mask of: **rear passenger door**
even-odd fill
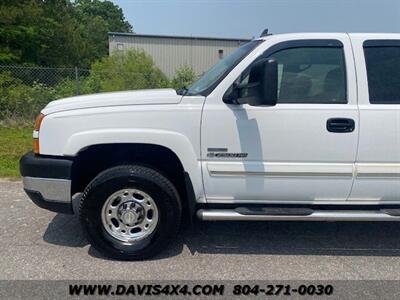
[[[356,165],[356,177],[349,201],[372,203],[387,203],[400,201],[400,37],[396,35],[382,35],[368,36],[359,34],[351,36],[355,53],[358,84],[360,123],[359,144]]]

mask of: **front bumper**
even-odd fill
[[[62,213],[73,213],[72,207],[71,182],[72,159],[62,157],[52,157],[36,155],[33,152],[29,152],[20,159],[20,171],[23,181],[24,190],[33,202],[40,207],[49,210]]]

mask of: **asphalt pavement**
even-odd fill
[[[88,244],[84,237],[76,216],[53,213],[36,207],[23,192],[21,182],[0,181],[0,215],[1,233],[0,254],[0,280],[9,279],[65,279],[160,280],[166,279],[175,280],[299,280],[400,279],[400,223],[346,222],[209,222],[201,223],[193,227],[183,228],[178,238],[171,242],[170,247],[157,257],[151,260],[139,262],[123,262],[106,259]]]

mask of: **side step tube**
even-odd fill
[[[260,214],[242,214],[234,210],[224,209],[201,209],[196,212],[199,219],[206,221],[400,221],[400,216],[390,215],[379,210],[364,211],[350,210],[339,210],[335,211],[323,210],[315,211],[307,215],[282,215]]]

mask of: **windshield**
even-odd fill
[[[261,40],[256,40],[245,44],[234,51],[232,53],[221,60],[215,65],[200,77],[188,90],[186,94],[189,95],[207,95],[235,66],[244,58],[258,45],[263,41]]]

